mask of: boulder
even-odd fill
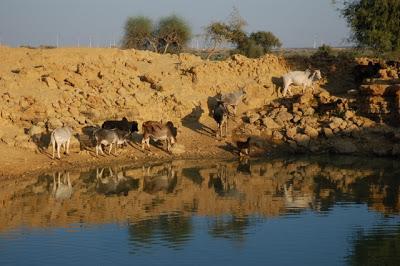
[[[42,76],[42,81],[51,89],[58,89],[58,87],[57,83],[53,78],[48,76],[44,76],[43,78]]]
[[[372,149],[372,151],[375,155],[380,156],[387,156],[392,154],[393,152],[393,147],[390,145],[375,145]]]
[[[344,115],[344,118],[347,120],[352,119],[355,115],[355,113],[353,111],[347,110]]]
[[[287,111],[285,110],[281,110],[277,115],[275,119],[277,120],[275,121],[281,121],[285,123],[286,122],[291,121],[289,120],[293,119],[293,115]]]
[[[392,151],[392,155],[397,156],[399,156],[400,154],[400,144],[397,144],[393,145]]]
[[[331,117],[331,124],[330,122],[329,127],[333,130],[339,128],[340,126],[344,121],[343,119],[337,117],[333,117],[332,119]]]
[[[251,124],[255,123],[256,121],[260,119],[260,115],[257,113],[250,113],[247,117],[248,122]]]
[[[357,146],[351,141],[346,139],[344,139],[338,138],[340,139],[335,139],[332,143],[332,147],[335,152],[339,154],[352,154],[357,152],[358,150]]]
[[[278,129],[282,127],[276,123],[272,118],[268,117],[264,117],[263,119],[262,117],[262,122],[265,127],[269,129]]]
[[[310,141],[310,137],[304,134],[301,134],[299,133],[295,135],[294,140],[296,141],[297,145],[304,147],[308,147]]]
[[[314,108],[310,107],[306,108],[305,108],[303,112],[303,115],[306,116],[312,116],[315,112]]]
[[[181,154],[185,153],[185,146],[183,144],[175,143],[171,148],[171,150],[170,150],[172,154]]]
[[[364,95],[373,96],[381,96],[385,94],[390,86],[391,85],[383,84],[370,84],[368,85],[361,85],[360,88],[360,93]]]
[[[48,118],[47,125],[49,128],[50,129],[54,130],[55,129],[63,126],[63,124],[59,119],[55,118],[50,118],[49,120]]]
[[[296,123],[300,121],[301,120],[301,116],[296,114],[293,119],[293,122]]]
[[[323,128],[324,135],[328,138],[330,138],[334,136],[334,134],[331,128],[325,127],[327,128]]]
[[[319,134],[318,130],[310,126],[306,126],[304,130],[304,133],[308,136],[312,138],[317,138]]]
[[[282,140],[284,136],[278,131],[274,131],[272,135],[272,139],[277,141],[281,141]]]
[[[44,132],[44,129],[36,125],[33,125],[29,128],[28,135],[31,137],[35,135],[36,135],[40,134]]]
[[[291,139],[294,139],[295,135],[296,137],[297,131],[297,127],[290,127],[292,128],[288,128],[286,131],[286,136]]]

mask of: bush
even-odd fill
[[[278,48],[282,46],[282,44],[278,38],[271,32],[261,31],[257,31],[259,32],[251,33],[249,38],[262,47],[264,51],[264,53],[270,52],[273,48]]]
[[[248,36],[244,30],[246,24],[245,20],[240,15],[237,9],[234,9],[230,16],[228,23],[220,22],[214,22],[206,27],[206,35],[208,40],[211,40],[212,47],[210,55],[212,54],[216,46],[224,41],[227,41],[235,46],[235,49],[231,52],[239,53],[251,58],[259,57],[269,52],[274,48],[281,47],[281,42],[273,33],[265,31],[260,31],[252,33]]]
[[[186,46],[191,36],[191,30],[188,24],[181,18],[175,15],[172,15],[161,19],[157,25],[155,26],[151,19],[141,16],[127,18],[124,28],[124,35],[122,39],[122,46],[125,48],[131,48],[143,50],[152,50],[156,52],[162,51],[163,53],[170,52],[180,52],[182,48]]]
[[[313,55],[313,57],[324,58],[331,58],[335,56],[334,53],[334,52],[331,46],[327,45],[323,44],[325,45],[320,46],[317,50]]]
[[[124,35],[122,41],[122,46],[125,48],[131,48],[143,50],[152,48],[151,42],[152,44],[153,25],[152,21],[148,18],[141,16],[136,17],[131,17],[126,20],[124,28]]]
[[[183,47],[186,46],[191,37],[191,30],[188,24],[181,18],[175,15],[172,15],[161,19],[159,22],[156,30],[156,34],[159,39],[159,46],[161,50],[165,53],[168,51],[173,52],[180,52]]]

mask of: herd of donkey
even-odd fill
[[[136,121],[129,121],[125,117],[121,120],[113,120],[105,121],[102,126],[94,129],[91,133],[91,138],[95,143],[96,157],[100,152],[104,155],[102,146],[109,146],[108,154],[111,154],[113,146],[115,147],[115,153],[116,155],[118,145],[126,145],[134,133],[139,131],[138,124]],[[246,93],[244,89],[240,88],[239,90],[219,96],[215,105],[212,110],[212,115],[219,129],[216,132],[216,136],[223,137],[223,129],[225,126],[225,136],[227,135],[228,127],[228,119],[236,115],[237,107]],[[167,145],[167,151],[171,153],[171,148],[177,141],[177,129],[171,121],[165,123],[157,121],[147,121],[142,124],[142,151],[147,145],[147,149],[150,149],[150,138],[154,141],[166,141]],[[283,96],[286,96],[288,91],[291,95],[290,85],[303,86],[303,91],[308,87],[313,88],[314,81],[321,79],[321,72],[317,70],[312,71],[307,69],[306,71],[293,71],[286,74],[282,77],[283,85]],[[57,149],[57,156],[60,160],[60,150],[62,146],[66,154],[68,154],[71,137],[73,136],[73,130],[67,126],[57,128],[51,133],[50,142],[53,148],[52,158],[55,159],[55,152]],[[245,155],[249,155],[250,149],[251,139],[249,136],[246,141],[237,141],[236,143],[240,156]]]
[[[105,121],[102,126],[94,129],[91,133],[91,138],[95,143],[97,157],[100,152],[104,155],[102,146],[109,146],[108,154],[110,154],[114,145],[116,154],[118,145],[124,145],[128,143],[134,133],[139,131],[138,124],[136,121],[128,121],[125,117],[119,121]],[[223,129],[225,126],[225,136],[227,135],[228,127],[228,118],[236,116],[237,108],[246,93],[243,87],[237,91],[225,94],[220,94],[215,105],[212,109],[212,116],[217,124],[216,137],[223,137]],[[142,151],[147,145],[147,149],[150,149],[150,138],[154,141],[166,141],[167,145],[167,152],[171,152],[171,148],[177,141],[177,129],[170,120],[166,123],[155,121],[147,121],[142,124]],[[314,82],[322,79],[321,70],[307,70],[303,71],[292,71],[282,76],[282,84],[283,86],[282,95],[284,98],[288,92],[292,96],[290,85],[302,86],[303,92],[307,88],[314,90],[313,86]],[[60,150],[62,146],[67,154],[69,153],[69,146],[73,131],[69,126],[57,128],[51,133],[50,142],[53,148],[52,158],[55,159],[55,152],[57,149],[57,156],[60,160]],[[359,85],[364,79],[376,76],[382,67],[380,63],[375,63],[369,62],[368,65],[356,65],[353,72],[355,83]],[[249,136],[246,141],[236,141],[239,156],[246,156],[250,154],[251,139]],[[396,61],[386,61],[385,65],[392,66],[400,69],[400,62]]]

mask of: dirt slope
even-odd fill
[[[228,60],[219,62],[205,61],[191,54],[171,55],[161,55],[145,51],[110,49],[66,48],[60,49],[39,49],[13,48],[0,46],[0,63],[0,124],[0,143],[2,147],[0,165],[4,166],[13,162],[20,165],[14,158],[24,158],[27,162],[34,161],[36,157],[46,165],[50,164],[47,154],[37,154],[38,147],[43,148],[43,140],[37,137],[45,133],[46,126],[51,130],[62,125],[69,125],[78,133],[84,126],[100,124],[107,119],[118,119],[124,117],[136,120],[140,123],[147,120],[171,120],[179,126],[180,137],[187,152],[201,150],[201,146],[207,147],[216,146],[211,134],[216,125],[209,116],[211,98],[219,92],[236,91],[240,86],[245,88],[247,96],[239,110],[241,112],[261,106],[277,96],[272,78],[280,76],[287,70],[283,59],[272,55],[267,55],[259,59],[250,59],[237,55]],[[79,142],[75,138],[73,152],[79,152]],[[216,147],[208,151],[215,153],[223,151]],[[82,155],[76,154],[76,161]]]

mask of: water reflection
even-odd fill
[[[181,213],[172,213],[170,214],[163,214],[153,218],[139,221],[129,224],[128,229],[131,244],[134,252],[139,252],[144,248],[146,248],[154,244],[161,244],[174,249],[179,249],[190,239],[193,233],[193,227],[191,218],[186,216]],[[156,241],[160,242],[162,243],[156,243]]]
[[[385,160],[364,161],[360,159],[321,157],[292,160],[275,159],[267,161],[243,159],[239,161],[176,161],[136,167],[122,166],[108,167],[78,171],[67,171],[44,174],[35,179],[5,180],[0,184],[0,232],[6,233],[22,227],[31,228],[68,227],[74,224],[92,225],[101,224],[125,224],[128,235],[129,249],[132,254],[139,254],[144,250],[160,246],[175,250],[183,250],[200,236],[199,229],[212,239],[245,244],[255,238],[254,229],[259,226],[268,229],[270,219],[308,218],[310,223],[315,223],[319,217],[331,217],[336,214],[338,206],[351,206],[353,212],[358,212],[356,205],[367,206],[367,212],[382,215],[394,223],[366,230],[355,227],[347,227],[350,254],[341,254],[349,264],[359,265],[378,257],[388,258],[387,266],[399,259],[396,254],[400,254],[398,217],[400,206],[400,165],[393,161]],[[195,217],[205,217],[207,225],[199,227]],[[306,237],[313,236],[313,227]],[[364,223],[375,221],[374,216]]]
[[[63,172],[65,173],[58,172],[57,175],[58,177],[56,181],[56,177],[55,179],[56,174],[53,174],[53,187],[52,194],[56,200],[64,200],[68,199],[72,196],[73,190],[72,185],[70,180],[70,176],[68,172]]]
[[[245,240],[246,231],[251,224],[250,218],[247,216],[221,216],[223,217],[218,217],[213,220],[209,230],[210,235],[216,238],[222,238],[229,239],[235,241],[241,242]]]
[[[400,265],[400,225],[389,226],[383,224],[374,227],[373,230],[366,232],[359,230],[355,233],[355,237],[353,241],[353,249],[351,255],[347,259],[348,265]]]
[[[104,168],[99,169],[98,167],[96,170],[96,191],[101,194],[108,195],[122,195],[127,196],[130,190],[137,190],[139,186],[139,180],[126,175],[126,171],[119,171],[114,169],[114,172],[110,167],[106,169]]]

